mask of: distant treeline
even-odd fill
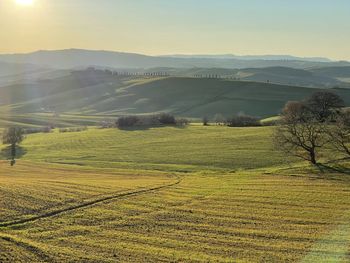
[[[189,120],[188,120],[184,118],[176,118],[172,115],[167,113],[159,113],[161,114],[145,115],[136,115],[124,116],[120,117],[116,120],[115,125],[118,129],[119,128],[142,127],[151,126],[175,125],[177,125],[184,126],[189,124]]]
[[[155,127],[172,125],[177,126],[184,126],[188,125],[191,121],[185,118],[178,118],[171,114],[167,113],[159,113],[161,114],[143,115],[132,115],[122,116],[118,118],[115,122],[107,121],[102,122],[100,125],[101,128],[112,128],[114,127],[122,129],[124,128],[141,127]],[[205,116],[202,120],[203,125],[206,126],[213,125],[233,127],[253,127],[262,126],[259,118],[252,116],[243,114],[239,114],[228,118],[226,118],[220,114],[216,114],[214,118],[210,119]]]
[[[23,132],[24,135],[39,133],[49,133],[53,131],[54,127],[50,126],[44,126],[46,127],[28,128],[21,128]],[[88,130],[88,127],[84,126],[80,127],[75,127],[59,128],[59,130],[57,130],[61,133],[74,132],[79,132]]]
[[[262,126],[262,124],[259,118],[252,116],[244,114],[238,114],[227,118],[220,114],[216,114],[213,119],[209,119],[208,117],[204,117],[202,120],[203,126],[207,126],[211,124],[228,126],[229,127],[253,127]]]
[[[92,67],[90,67],[85,70],[76,70],[71,72],[74,74],[88,74],[92,72],[95,74],[105,75],[116,76],[147,76],[164,77],[169,76],[171,75],[167,72],[158,71],[152,72],[148,72],[128,71],[117,71],[106,69],[96,69]]]
[[[182,76],[184,75],[178,74],[173,74],[169,72],[163,71],[142,72],[135,70],[129,71],[131,70],[121,70],[115,71],[117,70],[103,69],[97,69],[93,67],[90,67],[84,70],[76,70],[71,72],[74,74],[88,74],[92,72],[95,74],[114,76],[119,76],[140,77],[144,76],[145,77],[157,77]],[[211,74],[207,73],[209,74],[194,74],[188,77],[198,78],[211,79],[225,79],[240,80],[240,78],[232,76],[223,75],[215,74]]]

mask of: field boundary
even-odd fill
[[[65,208],[60,209],[27,218],[23,219],[20,219],[8,222],[0,223],[0,229],[3,228],[10,227],[22,224],[27,223],[33,222],[38,220],[48,218],[68,212],[96,205],[97,204],[116,199],[120,199],[120,198],[139,195],[156,191],[177,185],[182,181],[181,177],[177,175],[172,176],[175,177],[176,181],[169,184],[148,188],[139,190],[135,190],[127,192],[111,195],[103,198],[97,199]]]

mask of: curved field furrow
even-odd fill
[[[16,262],[20,263],[21,262],[25,263],[28,262],[52,262],[52,259],[45,253],[41,249],[27,241],[8,235],[2,235],[0,232],[0,258],[1,262],[5,263]]]
[[[9,227],[21,224],[28,223],[41,219],[55,216],[64,213],[92,206],[101,203],[125,197],[133,196],[159,190],[179,184],[181,180],[177,177],[176,181],[171,183],[159,186],[142,189],[138,189],[131,191],[124,192],[110,195],[102,198],[96,199],[79,204],[71,206],[61,209],[54,209],[53,211],[34,216],[27,218],[16,220],[8,222],[0,223],[0,227]]]
[[[328,242],[334,244],[343,242],[341,238],[323,239],[326,234],[333,230],[334,224],[341,224],[350,218],[342,216],[350,196],[344,184],[327,181],[314,185],[309,178],[290,178],[283,176],[242,175],[233,177],[223,174],[219,176],[203,177],[192,175],[183,176],[181,182],[172,182],[173,187],[158,188],[158,191],[145,190],[144,195],[128,194],[115,203],[112,198],[107,202],[102,201],[94,205],[90,205],[43,220],[32,222],[29,230],[25,225],[11,231],[42,244],[45,252],[49,252],[55,258],[66,259],[81,258],[83,262],[93,258],[97,261],[112,262],[116,259],[129,262],[142,262],[145,257],[149,261],[224,262],[237,262],[241,261],[260,262],[262,258],[268,262],[281,262],[302,260],[320,239],[324,245],[316,251],[325,256],[338,255],[324,244]],[[256,196],[249,190],[242,190],[241,185],[245,182],[256,190]],[[323,211],[334,204],[332,213]],[[334,196],[327,196],[332,188]],[[219,187],[224,179],[225,187]],[[286,204],[290,204],[290,209],[286,209]],[[306,190],[312,188],[313,194]],[[284,192],[279,188],[284,185]],[[322,203],[317,202],[321,197]],[[199,189],[199,184],[204,186]]]
[[[29,152],[12,168],[5,162],[0,162],[0,237],[0,262],[20,257],[29,262],[167,262],[300,262],[333,262],[329,258],[349,262],[350,182],[348,176],[334,172],[321,172],[316,169],[299,163],[287,164],[284,157],[271,150],[270,139],[270,128],[238,128],[189,126],[183,129],[169,127],[140,130],[93,129],[77,133],[57,133],[30,135],[21,146]],[[78,164],[78,165],[49,164],[48,162]],[[181,180],[176,176],[181,174]]]

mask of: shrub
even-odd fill
[[[85,131],[89,128],[85,127],[73,127],[71,128],[60,128],[59,131],[60,133],[73,132],[78,132]]]
[[[227,126],[232,127],[254,127],[261,126],[261,124],[258,118],[252,116],[246,115],[238,115],[227,119]]]
[[[137,125],[140,126],[159,126],[161,124],[159,120],[158,115],[141,115],[143,116],[138,116],[138,121]]]
[[[114,126],[116,125],[114,121],[102,121],[101,123],[100,121],[99,128],[104,129],[116,127]]]
[[[189,125],[190,121],[188,119],[184,118],[177,118],[176,121],[176,125],[182,126],[186,126]]]
[[[163,114],[147,115],[143,115],[137,116],[133,115],[129,116],[125,116],[119,117],[117,121],[116,122],[116,126],[119,128],[127,128],[141,126],[145,127],[146,126],[150,126],[169,125],[173,125],[177,124],[177,121],[174,116],[166,113],[161,113]],[[188,122],[187,120],[181,119],[181,125],[184,125],[185,122],[189,123]]]
[[[158,119],[160,123],[161,124],[168,125],[172,125],[176,124],[176,120],[174,116],[166,113],[161,113],[158,118]]]
[[[226,120],[226,118],[221,114],[217,114],[213,117],[215,118],[213,119],[216,125],[220,125],[225,124]]]
[[[35,128],[28,128],[24,129],[24,134],[28,134],[41,133],[48,133],[52,132],[52,128],[48,126],[47,127]]]
[[[116,122],[116,126],[119,128],[123,128],[136,126],[139,120],[139,117],[135,116],[121,116],[123,117],[119,117]]]
[[[203,117],[202,121],[203,125],[204,126],[208,126],[209,125],[209,121],[208,117]]]

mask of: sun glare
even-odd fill
[[[25,6],[29,6],[33,4],[34,2],[34,0],[16,0],[16,3],[19,5]]]

